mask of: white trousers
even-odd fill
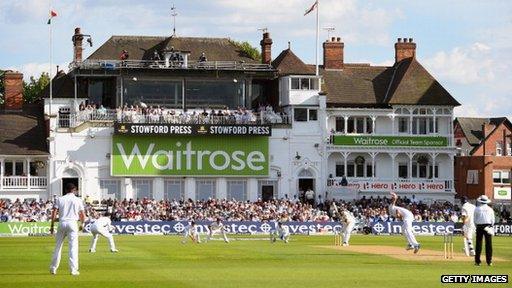
[[[344,223],[342,230],[343,243],[349,244],[350,237],[355,225],[355,223],[354,222],[350,222],[345,224]]]
[[[97,241],[100,235],[106,237],[108,240],[110,250],[116,250],[115,244],[114,241],[113,236],[108,230],[94,227],[91,227],[91,232],[93,236],[92,242],[90,248],[92,250],[96,250],[96,247]]]
[[[413,233],[412,222],[412,220],[404,220],[403,223],[402,227],[403,233],[407,240],[409,245],[412,246],[417,246],[418,244],[415,237]]]
[[[210,230],[207,238],[207,242],[208,240],[209,242],[213,235],[218,234],[222,234],[223,238],[225,242],[229,242],[228,237],[227,239],[227,235],[225,231],[226,230],[221,229],[219,230]]]
[[[78,253],[79,249],[78,236],[78,226],[76,221],[64,221],[59,223],[59,227],[56,233],[56,243],[55,248],[53,253],[52,262],[49,269],[53,269],[57,270],[59,266],[61,258],[62,246],[67,235],[69,244],[69,260],[68,262],[71,272],[78,271],[79,267],[79,262]]]
[[[193,232],[185,231],[183,235],[182,243],[186,243],[187,242],[189,238],[193,239],[197,242],[195,243],[201,243],[199,233],[195,232]]]
[[[278,238],[286,242],[287,241],[288,241],[290,237],[290,233],[282,230],[273,230],[271,234],[274,241],[277,237]]]
[[[472,240],[476,229],[474,225],[463,225],[462,229],[464,237],[463,238],[464,249],[465,253],[469,256],[474,250]]]

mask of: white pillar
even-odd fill
[[[412,161],[415,154],[416,153],[407,153],[407,154],[409,158],[408,173],[408,177],[406,178],[411,179],[412,179]]]
[[[196,198],[196,185],[195,178],[189,177],[188,176],[185,180],[185,185],[184,183],[185,189],[184,196],[185,200],[190,199],[195,200]]]
[[[30,171],[30,166],[31,158],[26,158],[25,163],[26,161],[26,167],[27,183],[27,189],[30,189],[30,180],[31,176]]]
[[[344,157],[344,177],[348,178],[347,171],[347,160],[349,159],[347,159],[349,155],[349,153],[342,153],[342,154]]]
[[[132,199],[134,198],[134,194],[132,182],[133,182],[131,178],[125,178],[124,181],[125,191],[125,195],[124,195],[127,200]]]
[[[258,179],[254,178],[249,178],[247,182],[247,196],[248,200],[252,202],[257,201],[258,197],[258,188],[259,190],[258,183]],[[283,181],[283,178],[280,178],[280,181]],[[290,197],[293,197],[293,195],[290,195]]]
[[[155,178],[153,182],[153,189],[152,193],[153,195],[153,199],[158,200],[162,200],[164,199],[165,183],[163,178],[157,177],[159,178]]]
[[[389,155],[391,156],[392,160],[392,181],[396,181],[396,170],[395,159],[397,155],[397,153],[390,153]]]
[[[226,178],[218,178],[216,182],[216,199],[227,199],[227,182]]]
[[[375,159],[378,153],[373,152],[371,153],[370,154],[372,158],[372,176],[371,174],[372,179],[375,179],[376,172],[375,169],[376,169],[375,164]]]
[[[392,133],[390,134],[395,135],[396,135],[395,126],[396,126],[395,123],[395,117],[396,119],[395,115],[393,115],[390,117],[392,121]]]
[[[372,133],[370,134],[376,134],[375,131],[376,116],[371,116],[372,122]]]
[[[346,116],[342,116],[344,117],[344,134],[347,134],[348,132],[348,118],[350,117]]]
[[[2,158],[0,158],[0,192],[3,188],[3,184],[4,168],[4,164],[5,160]]]
[[[431,174],[432,179],[436,179],[437,177],[436,178],[435,174],[436,158],[438,154],[439,153],[430,153],[430,155],[432,159],[432,176]]]

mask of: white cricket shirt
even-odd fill
[[[462,215],[466,217],[465,224],[468,225],[474,225],[473,219],[474,213],[476,206],[468,202],[465,202],[461,208],[461,215]]]
[[[79,221],[79,211],[85,211],[83,201],[72,193],[68,193],[65,195],[57,198],[56,202],[53,207],[59,209],[59,222],[66,221]]]
[[[483,224],[489,224],[494,225],[495,221],[495,217],[494,212],[492,208],[486,204],[483,204],[475,208],[474,215],[474,222],[476,225]]]
[[[393,213],[393,215],[394,215],[398,214],[395,212],[398,212],[401,216],[403,221],[414,221],[414,217],[413,213],[405,208],[398,206],[392,205],[391,204],[390,209]]]

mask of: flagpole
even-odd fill
[[[49,11],[50,15],[49,32],[49,61],[50,65],[49,72],[49,95],[50,99],[49,104],[49,114],[51,117],[52,113],[53,91],[52,82],[53,75],[52,74],[52,65],[53,67],[52,60],[52,18],[51,14],[52,9],[51,0],[49,0]]]
[[[319,34],[319,0],[317,0],[316,15],[316,40],[315,51],[316,65],[315,63],[316,69],[316,76],[319,76]]]

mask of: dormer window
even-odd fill
[[[301,78],[297,77],[295,78],[291,78],[291,89],[294,90],[318,90],[318,79],[316,78]]]

